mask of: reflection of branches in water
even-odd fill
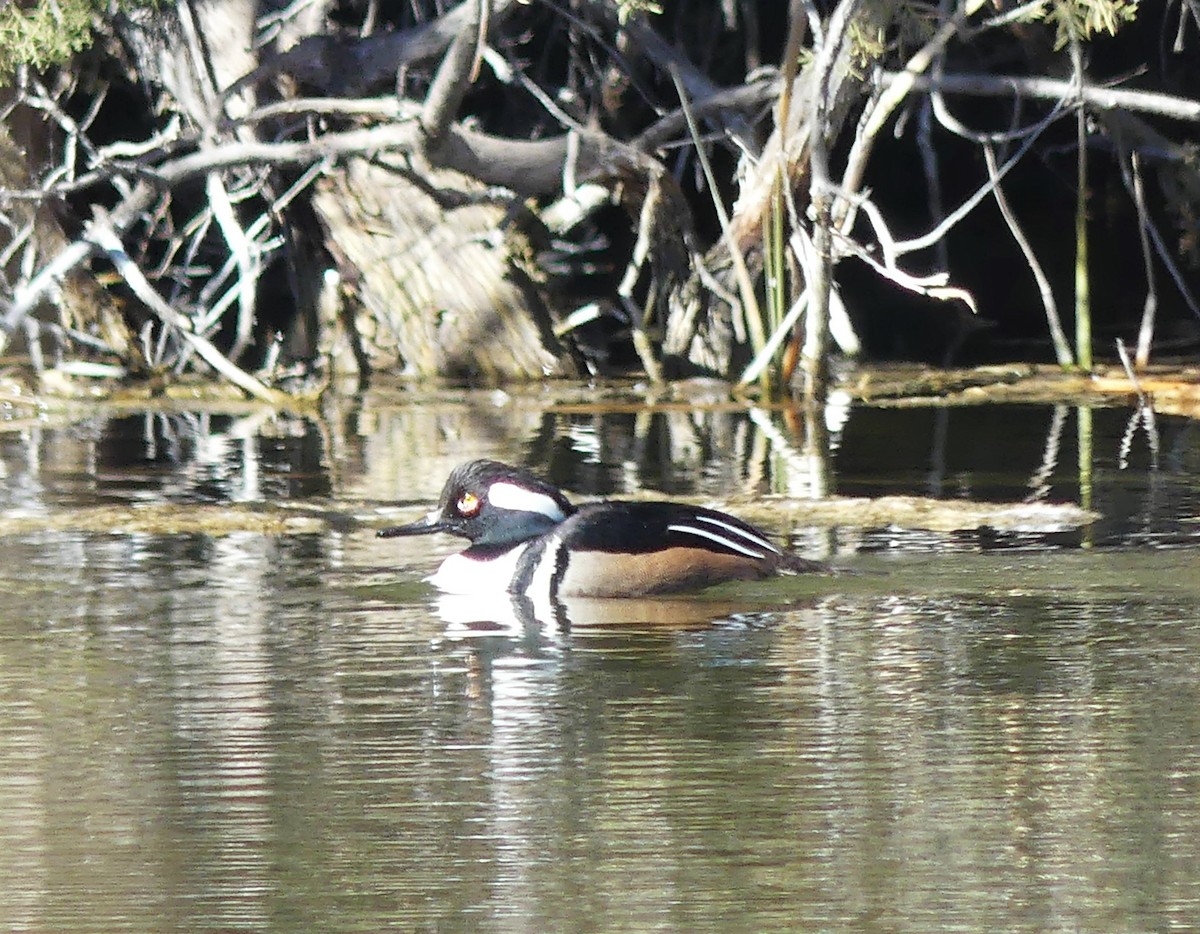
[[[1025,498],[1027,502],[1042,501],[1048,496],[1051,488],[1050,482],[1058,463],[1062,434],[1069,408],[1061,404],[1054,406],[1050,425],[1048,429],[1042,462],[1029,481],[1030,494]]]
[[[830,451],[837,445],[847,413],[846,397],[835,392],[826,408],[809,417],[802,408],[779,410],[736,403],[639,403],[624,411],[622,405],[588,407],[587,412],[562,411],[542,428],[528,461],[542,463],[584,485],[590,493],[692,493],[722,497],[756,497],[766,493],[780,493],[799,498],[816,498],[828,492]],[[553,452],[563,440],[571,455],[564,460]]]
[[[775,489],[790,496],[808,499],[819,499],[828,495],[831,475],[829,437],[825,422],[825,406],[816,407],[807,405],[800,409],[800,418],[794,427],[801,435],[799,447],[774,423],[765,410],[755,407],[750,409],[749,418],[767,444],[770,458],[777,466],[775,473]]]
[[[1145,428],[1151,459],[1152,470],[1157,471],[1160,447],[1159,437],[1153,408],[1138,379],[1123,340],[1118,338],[1116,345],[1119,358],[1128,378],[1136,393],[1138,402],[1137,408],[1128,421],[1121,443],[1118,458],[1119,469],[1125,469],[1128,465],[1128,459],[1137,429],[1140,425]]]

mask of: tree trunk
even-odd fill
[[[356,314],[342,317],[359,364],[375,371],[400,370],[413,375],[487,380],[534,379],[576,373],[574,363],[553,335],[553,322],[524,258],[533,255],[528,240],[507,218],[512,206],[488,197],[486,188],[452,171],[396,166],[356,159],[318,185],[313,205],[327,232],[327,244],[358,307]]]

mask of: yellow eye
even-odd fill
[[[456,503],[456,509],[459,514],[463,516],[468,517],[475,515],[481,507],[481,500],[474,494],[470,492],[464,492]]]

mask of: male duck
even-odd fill
[[[724,512],[672,502],[599,501],[576,507],[556,488],[527,471],[491,460],[476,460],[457,467],[448,478],[436,509],[415,523],[380,530],[381,538],[445,532],[468,539],[469,548],[445,560],[429,581],[446,593],[480,595],[505,592],[534,598],[583,597],[631,597],[695,590],[730,580],[763,578],[779,573],[829,572],[829,567],[779,549],[762,531]]]

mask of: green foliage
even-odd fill
[[[617,0],[618,21],[623,25],[633,16],[643,13],[651,15],[661,15],[663,10],[661,5],[653,0]]]
[[[33,2],[16,2],[0,3],[0,84],[8,83],[16,66],[27,64],[39,69],[64,62],[74,54],[90,45],[93,38],[93,21],[109,12],[108,0],[33,0]],[[151,5],[157,0],[122,0],[117,6]]]
[[[849,24],[848,34],[851,44],[850,67],[857,77],[864,78],[883,58],[887,51],[887,46],[883,30],[877,25],[864,25],[864,20],[856,19]]]
[[[1056,0],[1052,3],[1031,7],[1029,19],[1046,18],[1056,26],[1055,49],[1061,49],[1074,38],[1086,41],[1101,31],[1113,36],[1123,24],[1134,21],[1138,11],[1138,0]]]
[[[63,61],[90,43],[92,18],[97,6],[92,0],[57,0],[57,2],[38,2],[30,6],[10,3],[0,10],[0,71],[8,75],[17,65],[28,64],[41,68]]]

